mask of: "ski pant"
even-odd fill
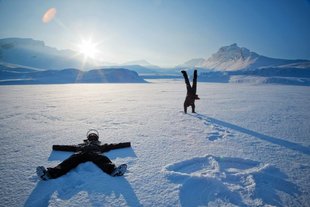
[[[79,152],[72,155],[61,163],[55,167],[51,168],[47,168],[48,172],[50,178],[57,178],[67,173],[72,169],[76,167],[81,163],[85,162],[90,161],[97,165],[100,169],[110,175],[113,171],[115,168],[115,166],[107,156],[102,155],[95,152]]]
[[[182,71],[182,72],[185,82],[187,90],[187,94],[191,94],[195,95],[197,90],[197,70],[194,70],[193,83],[191,87],[188,76],[186,72],[187,71]]]
[[[192,112],[195,113],[195,98],[197,87],[197,70],[195,70],[194,73],[193,81],[193,85],[191,87],[186,71],[182,71],[183,76],[186,84],[187,91],[187,95],[183,105],[184,107],[184,112],[187,113],[187,107],[191,106],[192,108]]]

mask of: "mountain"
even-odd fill
[[[8,75],[8,77],[17,78],[25,80],[25,77],[38,81],[56,83],[58,80],[52,80],[47,77],[43,80],[42,76],[37,80],[37,74],[53,75],[55,73],[47,72],[43,72],[43,70],[61,70],[69,68],[76,68],[80,75],[82,70],[92,70],[96,69],[100,72],[103,69],[126,69],[134,71],[146,78],[182,78],[180,71],[185,69],[191,74],[194,69],[198,69],[200,74],[200,81],[229,82],[232,76],[288,77],[306,78],[310,78],[310,60],[293,60],[270,58],[256,53],[244,47],[240,47],[236,44],[222,47],[209,58],[195,58],[181,64],[173,68],[161,68],[144,60],[139,60],[127,62],[122,64],[104,63],[105,62],[96,63],[89,60],[85,65],[83,62],[83,57],[76,52],[69,50],[59,50],[55,48],[47,46],[43,41],[34,40],[29,38],[7,38],[5,39],[0,39],[0,68],[6,67],[6,71],[1,71],[1,75]],[[54,77],[60,77],[60,82],[71,82],[74,80],[65,80],[66,78],[56,72]],[[34,70],[32,74],[28,73],[21,76],[20,72],[30,72],[27,70]],[[8,68],[13,70],[9,72]],[[74,72],[71,76],[75,76]],[[4,81],[4,78],[0,78]]]
[[[34,40],[30,38],[7,38],[5,39],[0,39],[0,62],[4,62],[4,63],[21,65],[35,68],[44,69],[53,69],[76,68],[81,68],[83,58],[73,51],[69,50],[60,50],[45,45],[43,41]],[[91,66],[90,65],[88,64],[83,66],[86,68]]]
[[[210,57],[206,59],[202,58],[198,58],[192,59],[176,67],[181,68],[192,68],[207,69],[215,71],[230,71],[249,70],[253,70],[271,68],[297,68],[301,69],[310,68],[310,60],[294,60],[280,59],[272,58],[257,54],[244,47],[239,47],[235,42],[234,44],[227,46],[222,47],[215,53]]]
[[[87,71],[83,71],[75,69],[51,70],[38,70],[26,68],[19,68],[7,67],[3,65],[0,65],[0,85],[23,84],[55,84],[78,83],[143,83],[147,82],[136,73],[136,72],[121,68],[105,69],[98,69]]]
[[[236,44],[222,47],[209,58],[199,63],[199,59],[193,59],[183,64],[189,66],[184,68],[191,73],[193,69],[198,69],[200,73],[198,79],[199,81],[210,82],[220,82],[225,83],[229,82],[240,83],[265,83],[278,84],[301,85],[310,86],[310,60],[292,60],[272,58],[260,55]]]
[[[160,68],[157,66],[152,64],[145,60],[136,60],[134,61],[129,61],[122,64],[119,66],[133,65],[137,65],[149,68]]]
[[[137,72],[139,74],[152,74],[157,73],[154,70],[144,66],[138,65],[117,65],[113,66],[104,66],[101,68],[106,68],[110,69],[115,68],[124,68]]]
[[[131,69],[139,73],[154,73],[153,69],[159,69],[161,68],[150,63],[145,60],[139,60],[127,62],[120,64],[113,63],[107,62],[96,62],[88,59],[87,63],[83,63],[83,56],[75,51],[69,50],[59,50],[55,48],[48,46],[42,41],[34,40],[30,38],[6,38],[4,39],[0,39],[0,63],[8,65],[18,65],[24,68],[28,67],[36,69],[57,69],[74,68],[87,70],[97,68],[124,68]]]
[[[59,50],[55,48],[48,46],[42,41],[34,40],[30,38],[7,38],[3,39],[0,39],[0,65],[5,66],[9,68],[26,68],[38,70],[60,70],[68,68],[73,68],[85,70],[98,69],[112,69],[123,68],[131,70],[136,72],[140,74],[155,74],[162,72],[156,70],[163,70],[163,69],[144,60],[139,60],[127,62],[120,64],[105,62],[92,62],[88,59],[88,63],[83,63],[83,56],[74,51],[70,50]]]
[[[222,47],[214,54],[209,58],[203,62],[198,67],[206,68],[219,71],[226,71],[249,70],[253,70],[265,68],[310,68],[310,60],[295,60],[279,59],[263,56],[249,50],[249,49],[243,47],[239,47],[236,43],[231,45]]]
[[[189,60],[184,63],[177,66],[175,67],[180,68],[188,68],[201,67],[202,63],[203,64],[205,60],[204,58],[196,58]]]

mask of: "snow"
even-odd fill
[[[297,85],[310,86],[310,78],[308,77],[290,77],[272,76],[268,77],[264,76],[244,75],[229,76],[221,74],[215,75],[212,78],[212,72],[211,74],[201,75],[201,79],[199,80],[203,81],[205,78],[208,82],[214,80],[218,82],[223,81],[221,82],[239,83],[260,84],[272,84],[291,85]],[[295,71],[295,74],[297,74],[297,71]]]
[[[1,132],[0,169],[0,206],[156,206],[310,206],[309,198],[310,188],[310,143],[309,139],[310,131],[310,87],[300,86],[198,83],[198,93],[201,99],[195,103],[197,114],[184,114],[182,110],[186,91],[184,81],[162,80],[149,80],[153,83],[141,84],[84,84],[50,85],[0,86],[0,128]],[[72,154],[67,152],[56,152],[51,150],[53,144],[74,144],[81,143],[90,127],[99,130],[101,142],[112,143],[131,141],[132,148],[114,150],[105,154],[117,165],[124,163],[128,164],[128,172],[122,177],[111,177],[100,170],[92,163],[84,163],[64,176],[54,180],[41,181],[36,177],[35,168],[39,165],[54,166]]]

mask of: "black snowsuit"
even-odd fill
[[[187,113],[187,107],[191,106],[192,108],[192,113],[195,113],[195,100],[199,100],[199,98],[197,94],[196,95],[197,87],[197,70],[194,70],[193,83],[193,84],[191,87],[186,71],[181,71],[185,80],[186,85],[187,89],[187,94],[184,103],[184,112]]]
[[[114,149],[125,148],[131,146],[130,142],[121,143],[117,144],[103,144],[102,146],[100,141],[94,141],[84,140],[84,143],[76,145],[53,145],[53,150],[66,151],[71,151],[75,153],[61,163],[55,167],[51,168],[47,168],[48,174],[50,178],[56,178],[61,176],[67,173],[72,169],[76,167],[81,163],[85,162],[90,161],[97,165],[100,169],[110,175],[116,167],[107,156],[101,154],[104,152],[107,152]]]

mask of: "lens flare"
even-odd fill
[[[53,20],[56,14],[56,10],[55,8],[51,8],[47,10],[44,14],[42,18],[42,21],[45,23],[47,23]]]

